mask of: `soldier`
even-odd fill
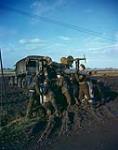
[[[74,101],[74,104],[75,102],[78,106],[79,105],[79,101],[78,97],[79,93],[78,90],[79,92],[79,85],[77,81],[76,80],[75,76],[73,75],[71,75],[69,79],[69,92],[71,95]]]
[[[31,118],[33,111],[34,105],[37,104],[39,105],[40,103],[40,91],[39,86],[38,79],[35,73],[33,73],[28,86],[29,96],[29,101],[27,110],[26,114],[26,118]]]
[[[54,79],[56,79],[56,75],[57,75],[55,70],[52,64],[48,64],[47,69],[47,76],[50,81]]]
[[[72,56],[68,56],[67,59],[68,64],[68,68],[72,67],[74,59]]]
[[[89,87],[87,81],[87,76],[85,72],[85,66],[82,64],[81,63],[79,70],[80,70],[79,79],[79,98],[82,103],[82,100],[84,100],[85,104],[87,104],[88,106],[90,98]]]
[[[44,102],[43,105],[46,110],[48,116],[51,116],[55,111],[55,114],[58,114],[58,109],[56,103],[55,97],[53,92],[52,92],[50,88],[49,81],[47,78],[44,82],[43,91],[43,98]]]
[[[71,104],[71,99],[67,85],[67,84],[64,78],[61,73],[57,73],[57,78],[56,85],[60,88],[62,93],[65,97],[69,107]]]

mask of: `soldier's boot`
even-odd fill
[[[75,103],[79,108],[81,104],[80,99],[79,101],[76,97],[75,99]]]
[[[85,101],[85,99],[81,99],[81,108],[84,109],[86,108]]]
[[[84,99],[82,103],[83,110],[84,109],[87,111],[91,109],[91,105],[88,101],[88,99]]]

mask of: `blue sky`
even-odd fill
[[[89,67],[96,68],[113,67],[118,68],[118,18],[118,0],[18,0],[0,0],[0,46],[2,50],[3,59],[4,67],[13,67],[18,60],[28,55],[42,55],[51,56],[54,60],[59,61],[60,57],[65,56],[72,55],[75,57],[82,57],[85,53],[87,60],[86,66]],[[64,26],[59,24],[60,23],[55,24],[41,19],[42,17],[58,21],[62,23],[69,24]],[[18,10],[29,13],[29,16],[22,15]],[[6,5],[17,10],[17,12],[9,9],[5,7]],[[35,17],[31,15],[40,16],[40,17]],[[74,25],[74,27],[71,26]]]

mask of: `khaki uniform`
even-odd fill
[[[64,80],[64,77],[61,76],[59,79],[58,77],[56,83],[58,87],[60,87],[62,93],[65,97],[67,101],[68,105],[71,105],[71,97],[67,88],[66,83]]]
[[[79,96],[78,98],[79,92],[79,85],[74,76],[69,78],[71,79],[68,81],[70,81],[69,84],[69,92],[71,95],[73,101],[73,105],[75,102],[78,106],[79,104]]]
[[[87,81],[86,80],[86,76],[84,75],[80,75],[79,78],[79,98],[81,102],[84,98],[87,104],[90,99],[89,87]]]
[[[33,110],[35,106],[36,104],[36,106],[40,104],[40,94],[39,87],[38,83],[37,78],[36,76],[33,76],[31,80],[29,85],[28,86],[29,96],[29,100],[27,110],[26,117],[30,117],[29,118],[32,116]]]
[[[55,97],[52,91],[50,90],[49,89],[45,95],[44,93],[43,100],[44,101],[43,105],[46,110],[48,115],[50,115],[54,112],[58,112],[57,105],[56,104]]]

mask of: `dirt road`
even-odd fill
[[[86,129],[81,129],[75,133],[71,136],[67,137],[62,137],[60,138],[54,143],[49,147],[48,146],[47,150],[117,150],[118,148],[118,119],[114,120],[109,120],[103,123],[93,127]]]
[[[98,79],[102,80],[106,88],[103,88],[105,94],[106,102],[105,100],[106,103],[102,105],[98,108],[96,109],[95,116],[92,115],[91,112],[83,112],[81,118],[84,118],[81,122],[82,126],[81,128],[77,128],[77,130],[71,132],[71,135],[67,136],[65,135],[60,137],[56,136],[55,137],[56,133],[53,134],[52,138],[48,138],[47,143],[41,147],[41,150],[96,150],[117,150],[118,148],[118,77],[104,77]],[[2,120],[2,124],[4,125],[9,124],[1,135],[0,140],[3,139],[1,147],[4,147],[4,150],[18,150],[16,149],[23,150],[27,150],[25,149],[32,150],[40,150],[40,149],[37,145],[37,138],[39,138],[38,132],[36,135],[31,136],[28,137],[27,131],[29,130],[29,126],[33,127],[33,126],[32,122],[26,123],[22,121],[18,125],[14,126],[13,127],[9,125],[13,120],[20,118],[22,119],[25,116],[27,104],[27,98],[23,90],[16,87],[11,88],[6,83],[6,96],[3,95],[3,105]],[[74,124],[72,125],[77,125],[77,119]],[[97,120],[96,116],[100,119],[101,120]],[[1,95],[2,91],[0,91]]]

